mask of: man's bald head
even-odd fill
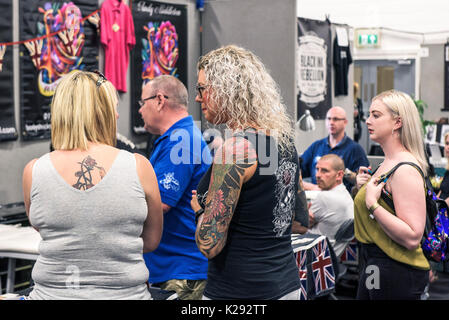
[[[328,110],[327,115],[336,116],[340,118],[342,118],[346,119],[346,112],[342,107],[338,106],[333,106],[335,107],[332,107]]]
[[[328,110],[326,117],[326,124],[329,134],[333,136],[342,136],[344,133],[346,126],[348,122],[346,115],[346,111],[341,107],[337,106],[334,106]]]

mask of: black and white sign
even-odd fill
[[[298,118],[305,113],[305,110],[309,110],[314,119],[324,119],[328,110],[331,106],[331,64],[330,60],[331,40],[331,33],[330,24],[326,21],[320,21],[301,18],[298,18],[298,36],[297,69],[297,98]]]

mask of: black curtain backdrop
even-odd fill
[[[79,49],[66,47],[58,35],[42,40],[42,47],[41,54],[36,55],[33,60],[37,62],[38,68],[34,64],[30,53],[24,45],[20,45],[20,104],[22,136],[24,140],[50,139],[50,103],[59,79],[64,75],[75,69],[86,70],[98,69],[98,54],[99,40],[95,26],[87,21],[77,23],[77,20],[83,18],[98,9],[98,0],[72,0],[73,6],[63,7],[70,1],[26,0],[21,0],[19,12],[20,30],[20,40],[26,40],[36,38],[62,29],[71,25],[75,25],[75,36],[72,42],[81,44]],[[77,14],[79,8],[81,16]],[[84,36],[84,42],[80,39]]]
[[[2,62],[2,69],[0,72],[0,141],[13,140],[17,139],[18,135],[15,123],[14,98],[13,81],[13,46],[6,46],[6,50]],[[12,0],[0,0],[0,42],[4,43],[12,41]]]
[[[298,80],[297,85],[298,89],[297,104],[298,112],[297,114],[298,118],[305,113],[305,110],[309,110],[314,119],[324,119],[328,110],[331,106],[331,27],[330,22],[314,20],[302,18],[298,18],[298,59],[297,63],[298,67]]]
[[[141,98],[142,86],[152,79],[163,74],[176,76],[187,86],[187,9],[185,5],[178,5],[145,0],[133,1],[132,10],[136,39],[136,45],[132,51],[131,56],[131,123],[134,133],[138,135],[142,134],[146,134],[143,121],[138,113],[139,107],[138,102]]]

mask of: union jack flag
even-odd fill
[[[341,257],[341,262],[357,262],[358,260],[357,240],[354,238],[346,247]]]
[[[332,263],[332,259],[328,245],[325,239],[312,248],[312,271],[315,288],[316,297],[323,293],[329,290],[333,290],[335,287],[335,276],[333,267]]]
[[[300,285],[301,283],[300,294],[300,300],[307,300],[307,258],[307,254],[306,250],[305,250],[298,252],[296,255],[296,260],[298,267],[299,271]]]

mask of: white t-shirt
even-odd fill
[[[332,189],[319,192],[316,197],[312,202],[310,209],[314,215],[316,224],[308,230],[309,233],[325,235],[330,241],[337,256],[341,254],[347,244],[346,242],[340,243],[335,243],[335,236],[339,228],[343,222],[349,219],[354,219],[354,206],[352,197],[343,184],[340,184]]]

